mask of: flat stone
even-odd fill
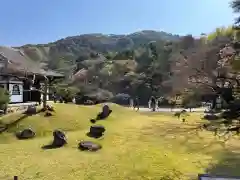
[[[24,129],[23,131],[16,133],[16,137],[19,139],[29,139],[35,137],[36,133],[32,130],[30,128],[28,129]]]
[[[90,127],[90,131],[86,134],[88,137],[97,138],[99,138],[103,136],[105,134],[102,134],[106,131],[105,130],[104,126],[100,125],[94,125]]]
[[[82,141],[81,143],[80,141],[78,148],[82,151],[97,151],[103,147],[99,144],[89,141]]]
[[[214,114],[206,114],[204,117],[204,119],[209,120],[216,120],[220,119],[220,117]]]
[[[101,125],[92,125],[90,128],[90,132],[99,132],[104,133],[105,131],[105,127]]]
[[[44,116],[47,117],[53,116],[54,115],[50,112],[46,112]]]

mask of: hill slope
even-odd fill
[[[113,109],[113,113],[106,120],[99,122],[106,127],[106,132],[103,138],[96,140],[90,138],[86,136],[90,126],[89,118],[94,117],[99,110],[101,106],[80,106],[64,104],[54,104],[56,112],[53,117],[44,117],[43,114],[27,117],[13,126],[6,132],[0,134],[0,179],[12,179],[14,175],[18,175],[20,179],[34,179],[39,180],[52,179],[56,180],[65,179],[73,180],[78,179],[89,179],[96,180],[115,179],[119,180],[126,179],[134,180],[139,179],[169,179],[173,180],[186,179],[196,179],[198,173],[203,173],[208,168],[209,173],[236,175],[240,175],[237,169],[239,165],[239,144],[237,139],[231,138],[223,148],[221,140],[216,140],[212,133],[204,131],[200,131],[196,134],[196,127],[199,122],[195,120],[199,118],[198,114],[193,114],[188,118],[188,124],[183,124],[171,115],[147,114],[148,115],[140,114],[129,109],[112,104],[109,105]],[[67,133],[68,143],[65,147],[59,149],[43,150],[40,147],[51,142],[52,138],[52,131],[58,128],[62,129]],[[78,142],[82,140],[91,140],[102,144],[103,148],[97,152],[82,152],[77,149]],[[37,131],[37,138],[30,140],[20,141],[16,140],[13,133],[24,128],[30,127]],[[1,124],[16,120],[20,115],[13,115],[0,120]]]

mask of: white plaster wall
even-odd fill
[[[10,98],[10,102],[13,103],[19,103],[23,102],[23,85],[21,84],[9,84],[9,88]],[[20,90],[20,95],[14,95],[12,94],[13,88],[14,85],[18,85]]]

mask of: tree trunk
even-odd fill
[[[216,97],[214,97],[212,101],[212,105],[211,109],[215,109],[216,107]]]

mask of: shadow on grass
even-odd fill
[[[15,126],[20,122],[30,116],[36,115],[42,112],[42,110],[38,110],[36,113],[32,114],[28,114],[25,112],[23,112],[21,117],[8,124],[1,124],[0,130],[0,134]]]
[[[52,149],[57,149],[65,146],[67,143],[63,144],[59,145],[61,144],[58,144],[54,143],[54,141],[46,145],[44,145],[41,147],[43,150]]]
[[[165,140],[174,139],[180,144],[188,148],[190,150],[188,151],[198,152],[201,150],[207,151],[211,151],[211,148],[217,145],[224,149],[226,147],[225,145],[226,141],[220,141],[220,139],[216,136],[214,136],[214,131],[212,130],[205,130],[200,128],[202,124],[187,124],[183,123],[185,124],[174,124],[156,125],[147,127],[143,129],[145,135],[147,134],[146,133],[150,135],[151,134],[156,136],[163,137]],[[209,134],[204,134],[206,135],[202,136],[202,131],[209,132]],[[208,141],[203,141],[206,140]]]
[[[221,154],[220,155],[219,159],[220,159],[218,163],[210,165],[206,170],[206,174],[207,173],[211,175],[231,176],[240,176],[240,170],[239,172],[240,162],[240,153],[232,152],[233,151],[228,151]]]
[[[86,136],[90,137],[91,138],[99,139],[99,138],[103,137],[103,134],[98,134],[96,135],[89,132],[85,134],[87,135]]]
[[[43,150],[53,149],[57,149],[62,147],[63,146],[58,146],[51,144],[47,145],[45,145],[41,147]]]
[[[238,140],[232,139],[234,141],[227,143],[226,139],[219,138],[218,136],[214,136],[214,132],[210,130],[203,129],[203,130],[198,127],[202,124],[200,123],[188,124],[178,123],[180,124],[165,123],[163,124],[155,124],[151,126],[145,127],[143,130],[143,135],[150,136],[154,135],[156,137],[162,138],[168,143],[174,144],[177,143],[177,145],[173,147],[184,146],[188,152],[200,152],[212,156],[219,161],[213,162],[205,169],[206,173],[211,175],[232,176],[240,176],[240,152],[239,147],[236,143],[240,142]],[[231,135],[231,139],[236,136]],[[141,136],[140,139],[145,138]]]

